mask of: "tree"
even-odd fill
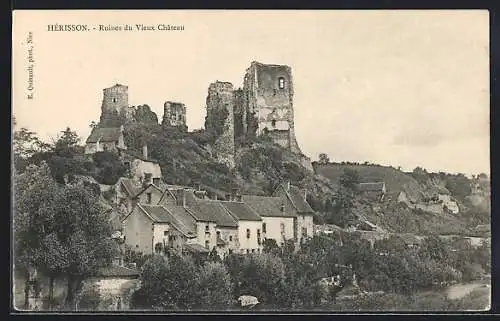
[[[264,254],[254,255],[248,255],[243,258],[242,265],[239,267],[241,271],[240,288],[242,294],[246,294],[256,296],[260,302],[273,304],[275,302],[285,279],[285,275],[284,264],[280,258],[271,254],[265,253]]]
[[[358,193],[359,176],[358,171],[346,168],[338,181],[340,186],[334,197],[333,213],[331,213],[329,221],[334,224],[344,227],[352,223],[355,218],[353,211],[354,210],[355,200]]]
[[[319,164],[322,165],[328,165],[330,162],[330,160],[327,154],[325,153],[320,153],[319,156]]]
[[[95,273],[97,269],[110,263],[115,251],[114,242],[110,238],[111,230],[106,213],[98,203],[98,194],[92,192],[81,186],[58,186],[51,177],[47,164],[43,163],[38,167],[33,165],[28,167],[24,173],[15,178],[14,226],[15,240],[15,261],[17,267],[25,268],[34,267],[48,274],[53,279],[57,275],[65,275],[68,279],[68,288],[67,303],[69,307],[73,307],[75,295],[79,289],[84,278]]]
[[[62,135],[58,138],[54,145],[54,151],[56,155],[66,157],[72,157],[79,150],[77,150],[80,139],[76,132],[67,127],[63,132],[62,130]]]
[[[57,259],[61,261],[59,271],[68,278],[68,292],[66,302],[71,309],[74,305],[75,295],[80,289],[85,278],[96,273],[99,268],[109,265],[117,250],[115,242],[110,237],[112,231],[108,215],[98,202],[99,195],[91,192],[79,185],[66,185],[56,194],[52,210],[54,215],[54,223],[51,227],[50,239],[54,245],[52,246],[62,251]]]
[[[229,274],[225,266],[219,262],[206,262],[201,268],[198,282],[198,286],[200,295],[200,304],[209,308],[210,309],[222,309],[230,305],[233,301],[232,285]]]
[[[24,271],[27,275],[26,279],[28,283],[28,271],[33,268],[48,271],[52,271],[57,270],[62,266],[57,255],[58,246],[50,247],[50,242],[48,242],[50,231],[54,218],[54,214],[51,209],[55,204],[54,197],[58,191],[58,187],[50,174],[50,170],[46,163],[42,163],[39,167],[32,165],[28,166],[22,174],[14,176],[14,208],[13,212],[14,248],[14,264],[16,270]],[[53,262],[46,262],[50,258],[54,258]],[[30,284],[26,283],[24,287],[28,288]]]
[[[200,294],[197,286],[198,282],[198,271],[196,266],[190,257],[173,254],[168,258],[161,255],[156,255],[151,258],[144,264],[141,276],[141,288],[134,294],[131,302],[134,307],[167,310],[188,310],[196,306],[200,300],[199,298]]]

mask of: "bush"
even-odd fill
[[[209,309],[214,309],[214,310],[226,308],[233,303],[232,285],[229,274],[226,268],[222,263],[214,262],[206,262],[201,268],[198,284],[200,299],[200,305],[201,305]]]

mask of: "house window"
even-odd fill
[[[112,102],[115,103],[117,102],[117,98],[112,98]]]
[[[209,242],[207,239],[205,242],[205,248],[208,249],[209,249]]]
[[[250,253],[249,249],[246,249],[246,252],[247,254]]]
[[[232,248],[231,250],[230,248],[228,251],[229,254],[232,254],[233,252]]]
[[[209,224],[206,224],[205,228],[205,232],[208,233],[209,231]]]
[[[285,224],[284,223],[280,223],[280,228],[282,235],[285,231]]]
[[[157,186],[159,186],[160,182],[160,178],[153,178],[153,184]]]
[[[266,223],[263,223],[262,226],[262,232],[265,233],[266,233]]]
[[[231,234],[229,237],[229,241],[232,241],[233,239]]]
[[[168,231],[164,231],[164,236],[167,236],[168,235]]]
[[[151,193],[148,193],[146,194],[147,198],[147,203],[150,204],[151,204],[152,200],[152,196]]]
[[[274,118],[271,122],[272,127],[276,127],[276,121]]]
[[[255,253],[255,249],[253,249],[252,248],[251,253]]]
[[[247,229],[246,232],[247,239],[251,238],[250,237],[250,229]]]
[[[221,239],[219,238],[221,238],[220,235],[220,231],[216,231],[216,234],[217,238]]]
[[[152,175],[151,173],[145,173],[144,176],[144,180],[147,184],[148,183],[151,181]]]
[[[304,227],[302,229],[302,234],[303,236],[307,236],[307,229],[308,228]]]
[[[279,80],[279,89],[284,89],[285,87],[285,79],[282,77],[280,77]]]

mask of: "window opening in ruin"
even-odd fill
[[[280,77],[279,80],[279,89],[284,89],[285,87],[285,81],[283,77]]]

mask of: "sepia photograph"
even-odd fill
[[[489,12],[483,10],[14,10],[12,25],[12,115],[11,310],[20,313],[184,313],[209,312],[230,313],[451,312],[489,311],[491,307],[490,71]]]

